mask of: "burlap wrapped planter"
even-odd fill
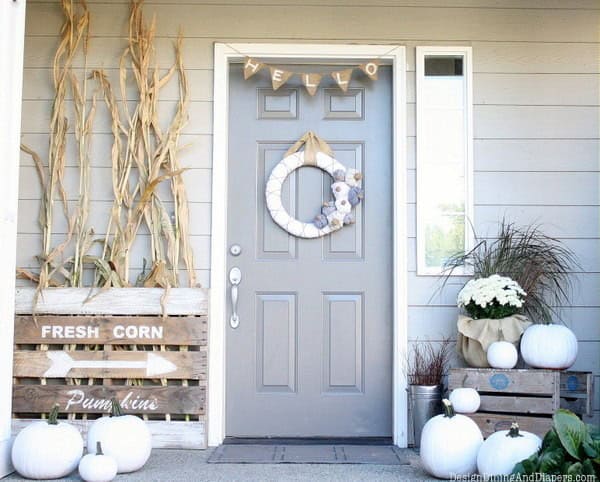
[[[457,346],[457,350],[469,366],[483,368],[489,367],[486,353],[488,348],[493,342],[503,340],[512,343],[518,348],[518,344],[521,337],[525,330],[532,324],[525,316],[519,315],[515,315],[499,319],[474,319],[460,314],[457,324],[458,331]]]

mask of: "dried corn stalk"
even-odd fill
[[[159,286],[168,289],[179,284],[179,269],[181,260],[186,266],[190,286],[194,286],[193,256],[189,240],[189,214],[181,167],[178,158],[178,144],[181,131],[187,122],[189,102],[188,85],[182,58],[182,40],[180,35],[174,46],[175,62],[162,78],[157,65],[154,46],[155,19],[147,26],[142,15],[143,0],[132,0],[129,24],[128,45],[120,59],[119,84],[121,99],[117,100],[109,80],[103,71],[94,70],[88,77],[87,66],[90,16],[85,0],[80,0],[79,7],[74,6],[74,0],[60,0],[65,19],[54,61],[53,77],[55,93],[50,130],[50,148],[47,163],[43,162],[39,155],[26,146],[21,148],[33,158],[42,186],[43,194],[40,213],[40,223],[43,234],[42,253],[39,257],[41,266],[39,275],[25,270],[18,270],[18,276],[38,283],[39,289],[55,286],[84,286],[84,268],[90,266],[95,270],[94,286],[107,287],[129,286],[130,253],[141,226],[145,224],[151,235],[151,263],[147,275],[144,269],[135,284],[139,286]],[[94,231],[88,224],[90,205],[90,148],[98,96],[104,100],[111,119],[113,142],[111,157],[114,201],[104,239],[94,239]],[[70,207],[64,185],[67,134],[70,124],[74,132],[78,155],[79,179],[78,201],[74,208]],[[158,111],[160,91],[176,74],[179,84],[179,98],[176,111],[165,131],[160,128]],[[60,202],[67,224],[67,234],[60,244],[53,246],[52,234],[56,200]],[[72,67],[74,56],[80,52],[84,55],[83,77],[79,80]],[[65,99],[69,90],[73,95],[74,113],[69,123]],[[103,244],[101,256],[91,256],[89,252],[95,242]],[[129,83],[133,83],[137,91],[136,99],[128,100],[126,90]],[[88,79],[93,79],[97,89],[88,102]],[[163,182],[170,184],[170,190],[159,195],[157,188]],[[74,254],[66,258],[65,250],[72,242]],[[167,207],[166,202],[173,202],[172,214]]]
[[[107,278],[102,270],[97,271],[97,283],[102,286],[129,285],[130,251],[143,222],[149,229],[151,246],[151,265],[148,276],[135,282],[147,287],[159,286],[167,289],[178,284],[178,273],[181,252],[186,266],[190,285],[195,286],[192,251],[189,242],[189,215],[185,188],[182,177],[183,170],[178,161],[178,145],[180,133],[187,122],[189,101],[187,81],[181,54],[182,40],[180,35],[175,45],[176,62],[162,78],[157,64],[154,45],[155,17],[148,26],[144,21],[142,10],[143,0],[132,0],[131,5],[128,45],[121,58],[119,76],[121,100],[119,105],[107,76],[99,70],[93,73],[103,90],[104,99],[112,118],[113,147],[112,152],[112,175],[114,200],[105,240],[103,257],[114,269],[116,277]],[[176,73],[179,79],[180,93],[177,109],[164,133],[159,124],[159,101],[160,91]],[[170,200],[174,203],[173,220],[157,190],[159,183],[169,180],[171,188]],[[134,108],[130,108],[127,95],[127,82],[134,82],[137,92],[137,102]]]
[[[52,286],[61,285],[80,286],[80,269],[75,270],[75,261],[79,261],[84,250],[90,246],[87,237],[87,194],[86,181],[84,175],[80,191],[80,204],[71,214],[66,190],[64,184],[67,137],[69,123],[66,102],[67,93],[71,89],[77,118],[76,138],[79,145],[79,160],[83,171],[89,168],[89,138],[95,110],[93,99],[91,108],[87,108],[85,80],[82,95],[78,80],[73,71],[73,59],[81,49],[86,59],[88,45],[90,16],[85,0],[81,0],[78,9],[71,0],[61,0],[65,20],[60,33],[61,38],[53,62],[53,83],[55,92],[50,123],[48,160],[45,164],[37,153],[25,145],[21,146],[22,150],[31,156],[35,164],[42,188],[42,195],[39,221],[42,232],[42,252],[39,258],[41,265],[39,276],[22,270],[17,271],[20,277],[30,279],[38,279],[39,290]],[[63,214],[67,221],[67,233],[64,240],[54,247],[52,239],[56,199],[61,203]],[[64,258],[64,252],[74,236],[79,253],[75,258]]]

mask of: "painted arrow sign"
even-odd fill
[[[46,377],[66,377],[70,370],[74,368],[87,369],[109,369],[113,370],[126,369],[145,369],[147,377],[163,375],[177,370],[177,366],[170,361],[154,353],[148,352],[146,360],[139,361],[117,360],[75,360],[67,353],[63,351],[48,351],[47,356],[52,362],[51,366],[47,369],[43,376]]]

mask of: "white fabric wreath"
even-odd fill
[[[286,231],[295,236],[305,238],[315,238],[323,236],[340,229],[344,225],[353,223],[352,207],[358,204],[364,195],[360,187],[362,174],[354,169],[348,168],[332,157],[322,152],[317,152],[315,157],[316,167],[325,171],[333,177],[334,181],[331,187],[335,200],[324,203],[321,213],[317,215],[312,223],[305,223],[291,217],[283,206],[281,196],[282,187],[288,175],[300,167],[313,164],[306,164],[304,150],[290,155],[281,160],[273,169],[266,186],[266,201],[267,207],[274,221]]]

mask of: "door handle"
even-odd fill
[[[230,319],[230,324],[231,328],[236,329],[239,325],[239,316],[237,312],[238,296],[238,286],[240,283],[242,278],[241,275],[241,270],[237,267],[233,267],[229,273],[229,278],[231,285],[231,291],[232,313]]]

